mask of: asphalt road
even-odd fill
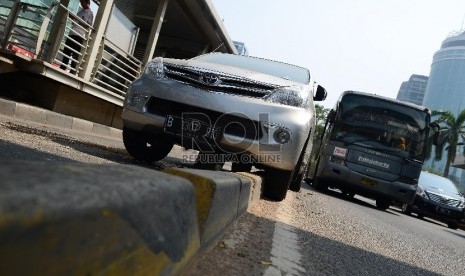
[[[186,275],[465,275],[465,232],[461,230],[451,230],[441,223],[426,219],[422,220],[400,213],[398,209],[392,208],[386,211],[375,209],[373,201],[359,197],[349,200],[339,197],[339,193],[331,192],[322,194],[305,185],[300,193],[289,192],[287,198],[282,202],[259,201],[207,252],[198,258],[186,272]],[[145,164],[137,164],[125,151],[121,140],[87,135],[43,126],[0,116],[0,161],[17,160],[69,163],[77,162],[94,164],[134,164],[159,170],[169,167],[191,166],[182,161],[182,155],[191,155],[191,152],[177,148],[164,160],[149,166]]]
[[[188,275],[379,275],[465,275],[465,232],[461,230],[451,230],[444,224],[427,219],[423,220],[402,214],[399,209],[392,207],[386,211],[376,209],[374,201],[357,196],[352,200],[343,199],[338,192],[333,191],[323,194],[314,190],[306,184],[300,193],[289,193],[285,201],[279,203],[262,200],[232,228],[225,235],[211,251],[207,253],[190,268]]]

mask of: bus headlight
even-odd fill
[[[309,91],[303,87],[299,86],[294,86],[290,87],[279,88],[275,90],[270,94],[262,98],[268,102],[275,103],[302,108],[306,108],[308,103],[308,99]]]

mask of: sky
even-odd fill
[[[249,55],[290,63],[308,68],[317,83],[326,88],[328,95],[327,100],[318,103],[328,108],[333,107],[342,92],[348,90],[362,91],[395,98],[402,82],[407,81],[412,74],[429,75],[434,53],[439,50],[443,40],[454,33],[465,29],[465,0],[211,0],[224,24],[228,33],[232,40],[244,42],[249,50]]]

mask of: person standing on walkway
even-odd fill
[[[74,22],[73,21],[69,37],[67,38],[63,52],[63,56],[62,63],[60,66],[61,69],[66,70],[71,56],[71,72],[74,74],[76,71],[76,61],[80,56],[76,53],[80,53],[81,49],[81,45],[83,44],[86,34],[86,30],[80,25]],[[81,7],[78,9],[77,16],[87,24],[92,27],[93,21],[93,13],[90,8],[90,0],[80,0]]]

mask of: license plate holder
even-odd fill
[[[436,206],[435,211],[440,214],[448,215],[450,214],[450,210],[449,210],[445,208],[439,207],[441,206]]]
[[[215,128],[210,125],[210,124],[196,119],[180,117],[172,115],[168,115],[165,120],[164,127],[164,132],[167,133],[179,136],[183,138],[190,138],[196,140],[201,140],[205,139],[209,140],[218,141],[221,137],[221,129]]]
[[[378,186],[378,182],[377,181],[365,178],[361,178],[360,183],[367,186],[374,187]]]

